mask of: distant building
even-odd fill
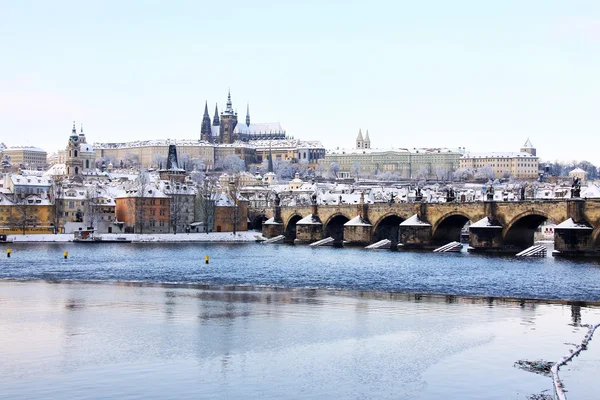
[[[576,168],[572,170],[568,174],[571,179],[578,178],[579,178],[582,183],[585,182],[588,174],[586,171],[580,168]]]
[[[458,151],[445,148],[403,148],[377,149],[371,148],[371,143],[368,132],[363,139],[362,132],[359,130],[355,149],[339,149],[327,151],[324,160],[320,161],[324,169],[329,169],[332,163],[336,163],[338,167],[338,178],[356,177],[358,175],[374,175],[388,172],[400,178],[407,179],[422,179],[445,178],[459,167],[459,160],[462,154]]]
[[[136,189],[128,190],[122,195],[116,198],[116,215],[117,221],[124,224],[124,229],[126,233],[169,233],[170,229],[170,198],[159,190],[153,187],[147,187],[144,191]]]
[[[8,156],[13,167],[17,167],[26,169],[41,170],[47,166],[47,152],[40,148],[25,146],[16,146],[14,147],[0,149],[0,160],[4,155]]]
[[[501,178],[508,175],[508,176],[519,179],[536,179],[538,175],[539,161],[536,155],[536,150],[528,138],[520,152],[495,152],[473,153],[465,153],[460,159],[460,168],[469,168],[475,171],[486,166],[490,167],[493,172],[495,178]]]

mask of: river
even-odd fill
[[[171,398],[428,399],[525,399],[531,394],[551,393],[551,379],[513,367],[516,360],[557,360],[585,336],[584,324],[600,322],[600,264],[591,260],[527,259],[459,253],[401,252],[248,244],[13,244],[11,257],[0,260],[0,398],[20,399],[39,398],[134,398],[154,399]],[[600,389],[600,340],[596,337],[585,352],[561,372],[571,399],[596,399]]]

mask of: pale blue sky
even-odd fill
[[[230,86],[234,105],[243,120],[248,101],[253,122],[279,121],[295,137],[321,140],[327,148],[352,146],[359,128],[369,129],[373,147],[465,147],[472,151],[517,151],[529,136],[542,159],[585,159],[600,165],[598,130],[600,119],[600,0],[410,1],[134,1],[0,1],[0,141],[10,145],[37,145],[50,152],[65,146],[72,121],[83,122],[89,142],[168,138],[198,138],[205,99],[212,114],[216,101],[222,109]]]

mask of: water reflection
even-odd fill
[[[550,383],[511,367],[516,359],[555,359],[566,351],[565,343],[576,342],[584,329],[578,325],[600,319],[600,309],[587,303],[567,303],[488,297],[306,289],[289,289],[226,285],[222,286],[128,283],[66,282],[60,284],[35,281],[26,282],[0,282],[1,353],[4,357],[0,367],[2,393],[11,398],[81,398],[80,389],[85,382],[87,398],[129,397],[160,398],[406,398],[416,399],[467,398],[507,399],[524,393],[538,393]]]

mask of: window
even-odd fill
[[[165,214],[165,210],[163,209],[161,209],[159,213],[160,216],[164,216]]]

